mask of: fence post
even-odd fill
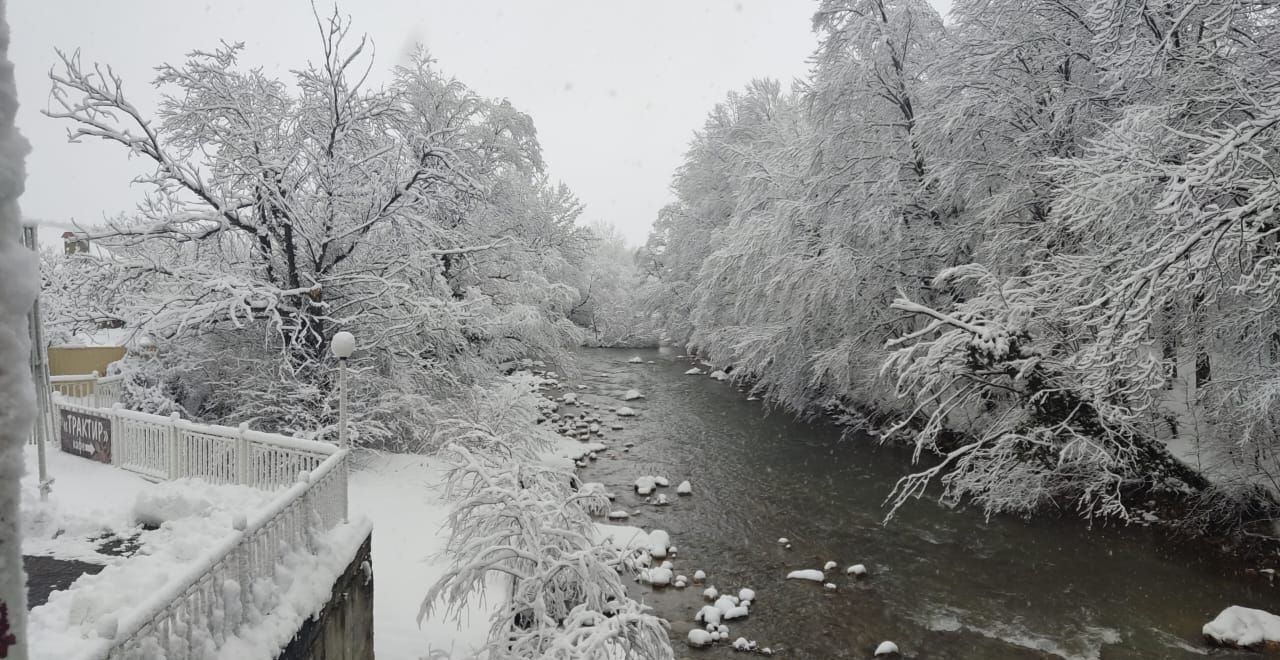
[[[170,426],[167,440],[168,448],[168,478],[172,480],[180,477],[180,470],[179,453],[181,445],[181,433],[180,424],[182,421],[179,413],[173,412],[170,416]]]
[[[122,433],[124,425],[120,422],[120,411],[122,407],[121,403],[116,403],[111,406],[110,423],[111,453],[111,463],[114,467],[124,464],[121,455],[126,443]]]
[[[249,446],[247,438],[248,424],[244,422],[239,424],[237,437],[235,445],[236,449],[237,471],[237,482],[241,485],[251,485],[249,471]]]
[[[52,434],[47,440],[51,442],[57,447],[61,449],[61,420],[60,407],[62,396],[61,392],[54,390],[50,392],[50,404],[48,413],[50,416],[50,423]]]

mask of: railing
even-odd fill
[[[97,408],[104,408],[120,402],[124,376],[101,377],[95,372],[87,375],[73,375],[51,376],[50,381],[54,390],[85,405]]]
[[[211,656],[241,625],[257,620],[274,607],[275,589],[269,587],[285,554],[298,549],[315,549],[317,537],[347,518],[348,451],[331,445],[239,428],[198,424],[174,416],[166,417],[124,410],[117,404],[110,408],[93,407],[71,397],[55,394],[53,404],[55,423],[64,410],[108,418],[111,426],[111,464],[156,479],[199,478],[216,483],[236,483],[269,490],[282,489],[269,507],[253,516],[237,519],[230,537],[206,553],[189,571],[121,617],[98,622],[98,638],[83,660],[108,660],[142,658],[199,659]]]

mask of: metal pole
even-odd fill
[[[339,436],[340,450],[347,450],[349,446],[347,427],[347,358],[339,358]],[[348,456],[342,461],[343,479],[343,502],[342,506],[344,523],[349,521],[348,507],[349,499],[347,495],[349,488]]]
[[[37,415],[33,428],[36,445],[40,499],[47,502],[53,480],[49,478],[47,469],[46,444],[52,437],[50,395],[51,385],[48,372],[47,349],[44,338],[39,292],[29,313],[29,333],[31,341],[31,352],[30,357],[32,374],[36,391]],[[37,227],[30,225],[23,225],[24,244],[39,255]]]
[[[339,444],[342,449],[348,449],[347,424],[347,397],[346,358],[339,358],[339,393],[340,397],[339,402]]]

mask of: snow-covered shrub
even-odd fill
[[[672,658],[664,622],[628,596],[619,572],[630,566],[631,552],[601,542],[588,512],[606,510],[609,502],[602,489],[574,490],[577,480],[571,470],[547,466],[544,454],[555,435],[535,424],[537,413],[533,379],[516,375],[490,395],[477,391],[464,409],[467,414],[442,422],[439,432],[457,439],[442,450],[453,463],[446,490],[454,502],[450,517],[452,532],[447,548],[453,564],[428,592],[419,611],[419,620],[442,612],[451,616],[463,611],[471,600],[483,596],[487,582],[497,576],[506,582],[506,597],[494,613],[486,653],[493,658],[535,658],[588,659],[615,657]]]

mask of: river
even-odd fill
[[[610,449],[580,472],[585,481],[601,481],[619,496],[615,507],[634,513],[629,524],[668,530],[677,549],[676,573],[690,576],[700,568],[723,594],[748,586],[758,593],[748,619],[730,622],[730,640],[743,636],[795,658],[869,658],[880,640],[893,640],[909,658],[961,659],[1253,657],[1250,653],[1209,649],[1199,634],[1202,625],[1231,603],[1280,611],[1280,595],[1262,577],[1231,577],[1228,568],[1162,546],[1157,533],[1140,526],[1091,528],[1074,520],[984,519],[980,511],[948,508],[929,498],[910,502],[885,526],[883,500],[909,465],[909,451],[879,446],[866,438],[841,439],[840,429],[828,424],[799,422],[784,412],[770,411],[729,384],[682,373],[692,365],[671,350],[584,350],[577,352],[570,382],[587,386],[578,395],[599,404],[618,407],[618,393],[638,388],[647,398],[629,404],[640,416],[623,420],[624,430],[605,433]],[[719,657],[734,653],[724,642],[709,650],[689,650],[683,641],[703,600],[700,585],[681,590],[637,588],[637,595],[672,623],[672,640],[679,658]],[[631,487],[642,474],[668,477],[671,506],[647,506]],[[819,584],[784,579],[789,570],[821,568],[830,559],[841,566],[826,575],[839,588],[830,592]],[[858,581],[844,574],[845,565],[865,563],[870,575]],[[677,498],[674,485],[690,479],[695,494]],[[629,364],[632,355],[655,363]],[[789,538],[789,551],[776,541]]]

